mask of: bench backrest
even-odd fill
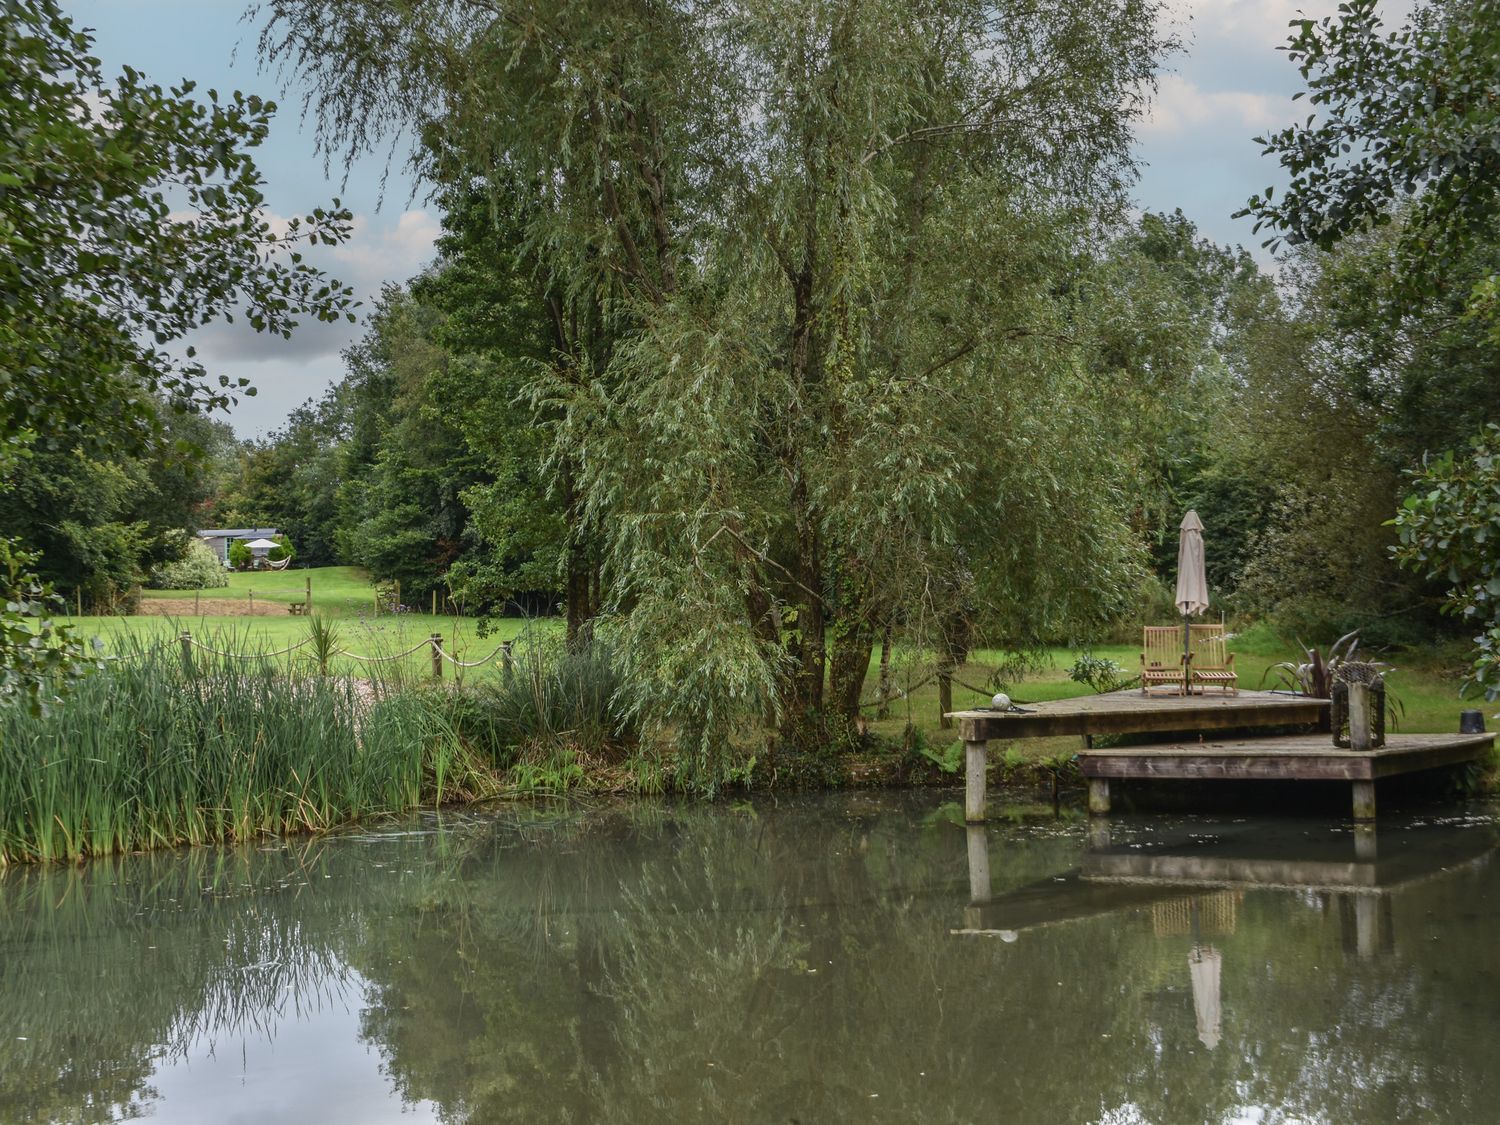
[[[1228,655],[1224,626],[1220,624],[1192,624],[1190,628],[1190,641],[1192,656],[1192,666],[1197,669],[1222,669],[1226,667]]]
[[[1143,632],[1143,662],[1148,667],[1180,668],[1182,664],[1183,648],[1183,634],[1180,626],[1146,626]]]

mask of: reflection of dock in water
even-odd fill
[[[1486,861],[1498,845],[1493,829],[1390,831],[1379,837],[1373,824],[1356,825],[1353,832],[1299,831],[1292,825],[1231,825],[1186,829],[1154,828],[1151,832],[1127,835],[1105,820],[1091,824],[1088,847],[1079,867],[1055,877],[993,895],[987,832],[981,824],[968,826],[970,902],[954,934],[992,936],[1014,943],[1027,931],[1118,913],[1149,913],[1152,933],[1159,942],[1182,942],[1197,1038],[1211,1052],[1221,1041],[1225,1019],[1221,982],[1228,946],[1211,941],[1237,932],[1241,907],[1248,889],[1277,889],[1307,893],[1337,920],[1345,954],[1363,962],[1394,951],[1393,892],[1401,887]]]
[[[1212,831],[1155,829],[1146,837],[1116,840],[1108,822],[1097,822],[1091,829],[1089,846],[1078,869],[995,895],[991,893],[990,859],[984,827],[969,827],[970,904],[954,933],[1014,935],[1030,929],[1113,913],[1139,910],[1193,895],[1201,906],[1212,891],[1276,888],[1361,896],[1384,896],[1404,885],[1483,860],[1498,846],[1494,832],[1480,828],[1460,831],[1414,829],[1380,834],[1374,825],[1357,825],[1353,832],[1306,833],[1291,826],[1215,826]]]

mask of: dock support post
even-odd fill
[[[992,897],[992,886],[987,833],[984,825],[972,824],[967,827],[968,861],[971,905],[982,905],[990,902]]]
[[[1373,821],[1376,817],[1376,809],[1375,782],[1371,780],[1356,780],[1352,782],[1353,798],[1353,816],[1356,821]]]
[[[1090,815],[1101,816],[1110,813],[1111,803],[1109,783],[1107,778],[1088,778],[1088,805]]]
[[[965,818],[968,823],[982,823],[986,818],[986,783],[987,741],[964,741],[966,775]]]
[[[1088,826],[1088,849],[1093,850],[1106,850],[1110,848],[1112,841],[1111,822],[1107,819],[1100,818],[1090,822]]]
[[[1361,823],[1354,826],[1354,839],[1356,859],[1361,862],[1374,862],[1378,857],[1378,838],[1376,828],[1373,823]]]

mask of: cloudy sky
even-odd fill
[[[165,85],[190,76],[201,88],[240,89],[279,99],[284,107],[257,159],[266,179],[268,207],[279,216],[299,215],[340,196],[356,215],[354,238],[328,254],[331,272],[354,287],[367,304],[384,281],[404,281],[428,262],[439,227],[434,210],[411,198],[411,183],[394,175],[382,195],[380,163],[354,168],[345,187],[342,167],[326,175],[308,129],[299,121],[297,96],[283,97],[275,77],[260,73],[255,57],[253,29],[240,22],[239,0],[64,0],[64,8],[82,25],[96,29],[96,52],[110,71],[128,63]],[[1180,208],[1211,238],[1260,249],[1247,221],[1229,218],[1252,192],[1279,181],[1274,164],[1262,156],[1251,138],[1294,119],[1298,74],[1277,47],[1286,41],[1288,22],[1304,14],[1318,19],[1335,11],[1338,0],[1172,0],[1185,50],[1169,62],[1151,120],[1139,131],[1138,153],[1144,164],[1135,197],[1144,210]],[[264,337],[238,324],[208,328],[195,343],[213,372],[250,378],[260,393],[235,409],[229,419],[243,437],[265,433],[279,426],[290,408],[322,391],[342,373],[339,351],[358,333],[358,326],[306,324],[288,341]],[[1385,7],[1393,20],[1405,11],[1403,5]]]

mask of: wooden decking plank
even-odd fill
[[[1097,735],[1246,728],[1316,723],[1330,706],[1327,700],[1265,692],[1243,691],[1236,695],[1143,695],[1138,689],[1029,705],[1027,713],[976,710],[955,712],[950,716],[958,721],[961,738],[973,742],[1067,735]]]
[[[1285,736],[1280,738],[1188,743],[1082,751],[1078,763],[1085,777],[1135,779],[1372,780],[1474,760],[1486,755],[1493,744],[1493,734],[1393,736],[1385,747],[1372,751],[1354,751],[1331,747],[1327,734]]]

